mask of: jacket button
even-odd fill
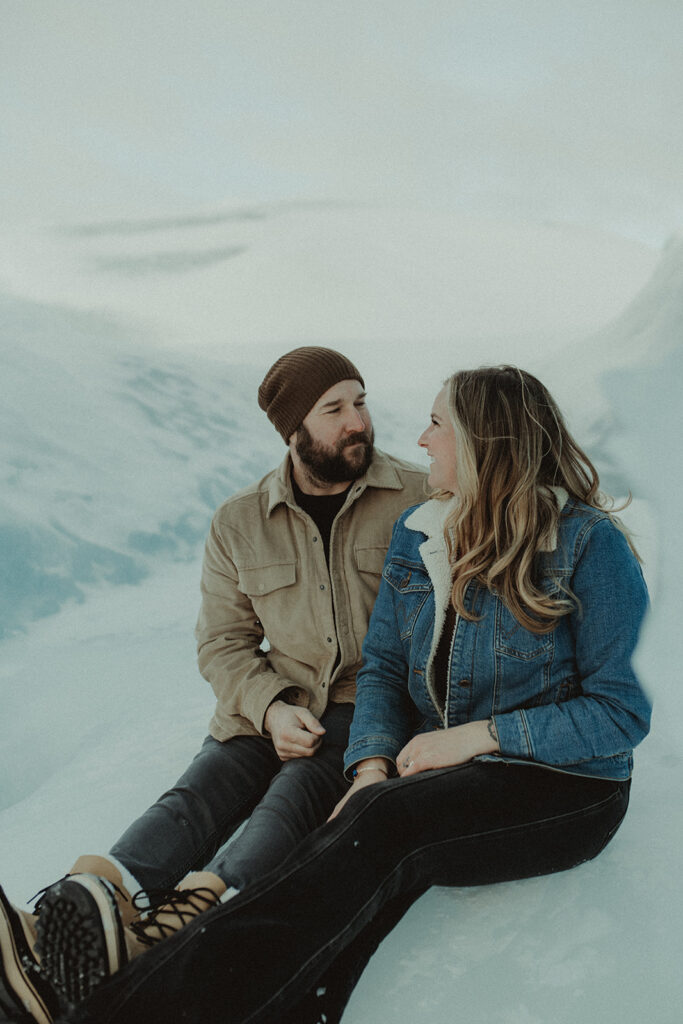
[[[459,679],[458,686],[465,688],[466,688],[470,687],[471,683],[470,679],[465,678],[460,680]]]
[[[320,585],[320,590],[323,591],[325,590],[325,585],[323,584]]]
[[[313,542],[316,543],[318,541],[318,537],[316,536],[313,537]]]

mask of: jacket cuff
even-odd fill
[[[250,701],[247,716],[261,735],[266,737],[270,735],[265,728],[264,720],[268,708],[276,699],[284,699],[288,692],[294,690],[301,691],[301,687],[297,687],[293,684],[285,680],[275,678],[270,683],[259,688],[258,695],[254,695]],[[298,703],[293,700],[287,703]]]
[[[347,748],[344,758],[344,775],[350,781],[352,777],[351,773],[354,766],[361,761],[373,757],[381,757],[385,758],[395,765],[397,756],[403,744],[399,743],[396,739],[390,736],[377,734],[369,737],[365,737]]]
[[[527,758],[533,758],[533,749],[524,711],[520,709],[513,712],[492,716],[498,736],[500,753],[506,755],[514,755]]]

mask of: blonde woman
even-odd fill
[[[434,402],[430,423],[418,441],[430,457],[433,498],[402,515],[395,526],[357,680],[357,701],[345,763],[351,785],[329,822],[306,838],[280,869],[135,960],[93,992],[67,1019],[100,1024],[145,1024],[153,1020],[251,1022],[338,1021],[351,988],[373,948],[415,897],[432,885],[478,885],[561,871],[596,856],[615,834],[627,809],[633,748],[648,732],[650,708],[630,663],[648,601],[638,559],[600,492],[596,471],[567,430],[555,402],[537,378],[508,365],[457,373],[447,381]],[[77,971],[77,958],[68,946],[58,953]]]

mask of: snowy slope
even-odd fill
[[[253,396],[261,371],[205,360],[200,364],[184,353],[160,356],[103,314],[37,304],[3,295],[0,302],[3,331],[2,354],[3,401],[0,410],[0,551],[5,569],[0,587],[0,638],[37,616],[57,610],[68,599],[83,600],[85,586],[102,580],[135,585],[148,575],[154,562],[189,557],[205,534],[209,515],[223,497],[261,475],[281,450],[266,422],[245,436],[244,423],[253,417]]]
[[[481,1024],[672,1023],[679,1019],[682,900],[677,881],[681,843],[681,702],[676,679],[682,655],[677,605],[680,489],[680,412],[683,245],[672,242],[649,286],[623,311],[653,267],[649,252],[579,233],[495,225],[460,226],[461,250],[451,241],[429,247],[433,224],[412,214],[403,233],[386,212],[361,219],[357,211],[306,211],[240,219],[234,241],[224,233],[233,221],[147,225],[1,237],[0,251],[15,253],[2,298],[2,362],[0,534],[3,639],[0,643],[0,878],[14,899],[23,900],[64,871],[79,852],[101,849],[180,772],[203,737],[213,701],[195,668],[192,629],[197,608],[201,542],[211,511],[222,497],[272,466],[284,448],[254,403],[254,392],[268,358],[294,343],[320,341],[344,346],[368,371],[380,445],[409,456],[440,378],[457,365],[506,358],[539,370],[561,394],[581,400],[580,433],[600,439],[599,456],[616,481],[629,481],[638,497],[628,519],[641,533],[658,602],[638,657],[643,677],[657,700],[654,732],[638,753],[631,812],[613,844],[597,861],[560,876],[474,890],[434,890],[420,901],[377,953],[352,998],[344,1024],[465,1020]],[[309,255],[330,251],[332,234],[346,266],[352,253],[359,267],[341,284]],[[508,273],[507,296],[477,334],[477,315]],[[383,259],[360,305],[366,320],[348,311],[360,280],[375,267]],[[242,243],[252,248],[199,265],[195,254]],[[452,260],[437,289],[422,284],[437,274],[448,244]],[[565,265],[581,255],[584,276],[569,280]],[[155,263],[133,262],[154,251],[176,255]],[[516,338],[507,350],[500,341],[514,321]],[[385,351],[394,350],[390,373],[381,373]],[[191,229],[193,257],[181,266]],[[294,272],[293,253],[309,253]],[[411,247],[420,257],[409,274]],[[258,325],[241,338],[240,324]]]
[[[630,368],[635,378],[642,372],[642,367],[666,360],[681,344],[681,325],[683,321],[683,238],[672,236],[666,245],[654,273],[626,307],[597,331],[567,346],[563,352],[555,354],[543,367],[544,375],[562,398],[577,430],[581,431],[586,418],[602,420],[604,426],[617,421],[623,409],[618,401],[610,402],[604,378],[615,367]],[[625,414],[622,418],[624,427],[628,426]],[[651,456],[657,458],[657,445]]]

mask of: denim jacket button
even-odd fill
[[[471,683],[471,679],[464,678],[460,680],[459,681],[457,685],[461,687],[466,688],[470,687]]]

